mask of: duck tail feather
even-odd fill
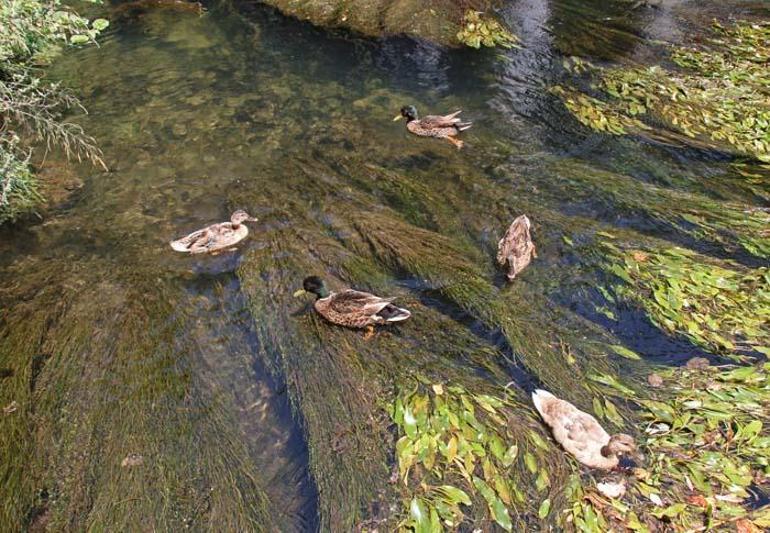
[[[540,412],[542,412],[542,405],[545,400],[550,399],[555,397],[549,392],[541,389],[536,389],[532,394],[532,400],[536,408]]]
[[[189,251],[186,240],[182,239],[178,240],[176,240],[169,243],[172,249],[179,252],[189,252]]]
[[[399,322],[407,319],[411,317],[411,312],[405,309],[397,307],[391,304],[390,304],[377,313],[377,314],[385,320],[385,322]]]

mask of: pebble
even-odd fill
[[[121,463],[121,467],[129,467],[140,466],[144,464],[144,460],[143,456],[135,453],[130,453],[125,457]]]
[[[663,384],[663,378],[659,375],[655,373],[651,373],[647,378],[648,385],[655,388],[660,388]]]
[[[172,127],[172,131],[175,135],[180,136],[184,136],[188,133],[188,129],[187,126],[181,123],[177,123]]]
[[[708,359],[701,357],[694,357],[688,360],[686,364],[686,368],[693,370],[698,369],[702,369],[706,368],[710,366]]]

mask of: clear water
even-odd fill
[[[589,287],[595,274],[561,238],[582,242],[598,231],[609,231],[631,241],[658,240],[725,257],[723,249],[682,234],[650,215],[641,196],[639,210],[619,201],[612,191],[647,186],[749,206],[765,205],[722,154],[592,134],[580,127],[546,89],[565,75],[561,66],[564,55],[585,55],[599,62],[631,63],[657,57],[648,39],[679,40],[712,16],[757,12],[759,3],[733,2],[705,8],[698,2],[668,0],[656,8],[629,9],[629,2],[574,0],[523,0],[510,3],[500,12],[524,44],[519,50],[451,51],[408,39],[363,40],[340,32],[327,32],[283,17],[260,4],[211,5],[204,16],[160,8],[116,18],[100,46],[67,53],[51,71],[81,95],[91,114],[77,119],[98,139],[110,171],[71,164],[85,184],[65,201],[44,213],[43,220],[0,230],[0,347],[17,373],[33,352],[44,351],[60,369],[44,367],[40,376],[52,391],[71,358],[84,358],[83,368],[102,368],[97,377],[65,375],[84,395],[75,399],[62,390],[50,392],[53,404],[75,410],[115,409],[108,396],[95,393],[104,379],[114,379],[115,390],[131,390],[167,372],[177,376],[186,392],[158,419],[171,421],[191,396],[204,414],[190,418],[193,444],[174,451],[174,439],[159,429],[156,437],[189,463],[212,461],[209,452],[233,455],[229,438],[244,444],[249,468],[266,494],[274,519],[282,530],[310,530],[335,524],[333,482],[327,482],[324,459],[314,458],[313,446],[328,446],[365,459],[367,451],[346,446],[344,436],[364,412],[381,413],[375,406],[357,406],[355,387],[387,388],[387,379],[417,371],[455,377],[465,372],[498,387],[513,379],[523,391],[550,378],[515,362],[478,363],[485,349],[500,351],[513,362],[530,344],[547,348],[572,335],[576,345],[589,347],[613,335],[654,363],[676,364],[699,352],[685,341],[667,337],[633,309],[620,309],[614,322],[595,312],[600,295]],[[521,343],[512,346],[498,330],[438,292],[437,283],[373,254],[366,240],[371,215],[448,236],[517,305],[510,308],[521,330]],[[355,332],[338,331],[309,318],[304,303],[289,296],[310,273],[400,297],[414,313],[414,320],[365,344]],[[225,220],[238,207],[260,218],[236,253],[194,259],[171,252],[167,241],[212,222]],[[526,212],[532,220],[540,258],[508,290],[492,264],[497,240],[514,216]],[[443,141],[410,137],[392,118],[404,104],[415,104],[422,113],[459,110],[476,125],[464,135],[466,149],[459,151]],[[20,323],[42,322],[39,340],[21,342],[8,332]],[[167,393],[151,388],[119,404],[155,406]],[[104,441],[88,444],[92,465],[101,465],[114,450]],[[120,418],[78,420],[98,433],[120,425]],[[355,361],[327,358],[329,341],[340,352],[359,354]],[[359,465],[327,479],[372,474]],[[209,434],[212,416],[228,437]],[[70,515],[99,521],[99,515],[80,509]],[[731,258],[751,265],[757,261],[736,251]],[[431,359],[432,352],[454,354],[448,359]],[[110,477],[95,473],[86,484]],[[645,367],[620,369],[631,376]],[[178,504],[184,510],[201,508],[196,504]],[[136,418],[125,418],[129,434]],[[48,164],[62,164],[53,153]]]

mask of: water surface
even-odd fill
[[[36,221],[1,230],[0,349],[16,379],[30,379],[29,394],[20,413],[15,464],[29,466],[32,475],[11,474],[19,485],[18,507],[9,508],[29,524],[44,519],[57,526],[122,525],[127,528],[258,528],[267,515],[280,530],[345,529],[387,516],[391,505],[392,436],[383,405],[397,383],[415,374],[496,388],[513,381],[522,398],[535,386],[549,386],[580,403],[586,400],[580,376],[597,367],[637,380],[649,363],[678,364],[701,351],[682,339],[668,337],[636,310],[620,307],[613,321],[596,310],[606,303],[593,287],[601,274],[562,238],[583,244],[604,230],[631,242],[681,245],[753,266],[757,258],[693,239],[655,217],[644,194],[624,191],[662,190],[663,209],[677,210],[676,199],[692,197],[756,207],[764,205],[724,154],[588,133],[547,90],[566,76],[561,62],[566,55],[584,55],[597,62],[629,64],[661,57],[649,40],[679,41],[706,19],[699,2],[667,0],[656,8],[593,0],[523,0],[509,3],[500,13],[523,42],[514,50],[447,50],[406,38],[366,40],[287,19],[256,3],[212,4],[203,16],[160,9],[117,16],[99,46],[68,52],[51,71],[79,93],[91,114],[77,119],[98,139],[110,172],[72,164],[84,186]],[[306,274],[323,274],[335,287],[346,284],[399,296],[415,319],[366,343],[358,333],[335,329],[313,318],[306,303],[290,297]],[[239,207],[260,218],[237,252],[202,258],[173,254],[167,241],[211,222],[225,220]],[[497,241],[512,219],[523,212],[532,218],[539,257],[510,288],[492,264]],[[391,117],[406,103],[425,113],[459,110],[474,123],[462,152],[439,140],[413,138]],[[734,1],[706,9],[708,17],[757,13],[757,3]],[[612,339],[646,356],[638,365],[608,356],[604,346]],[[128,470],[119,463],[130,452],[144,455],[145,471]],[[564,342],[573,347],[579,371],[562,361]],[[452,288],[470,278],[482,280],[466,291]]]

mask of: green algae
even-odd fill
[[[670,46],[671,60],[682,69],[668,69],[660,66],[599,68],[582,61],[568,65],[577,74],[589,73],[597,78],[595,89],[600,99],[559,87],[556,92],[582,124],[594,130],[616,135],[636,134],[698,146],[711,147],[768,162],[770,158],[770,110],[767,103],[768,70],[763,63],[767,58],[770,27],[766,22],[739,22],[726,28],[715,23],[713,37],[697,47]],[[652,128],[655,123],[662,123],[666,129]]]
[[[570,180],[577,183],[564,183],[564,187],[568,187],[573,195],[609,202],[623,208],[626,213],[638,214],[669,227],[680,235],[689,237],[693,243],[707,243],[723,250],[727,254],[734,256],[743,252],[761,259],[770,258],[770,234],[767,229],[770,222],[770,213],[763,209],[754,208],[746,204],[724,199],[716,199],[703,193],[682,191],[678,175],[665,176],[669,182],[662,185],[642,182],[624,174],[589,169],[578,161],[560,161],[558,171],[569,172]],[[759,187],[764,187],[766,179],[761,173],[750,176],[741,175],[737,178],[742,185],[745,179],[754,179]],[[719,191],[720,196],[728,194],[729,190]]]
[[[453,0],[436,0],[428,2],[421,0],[355,0],[342,2],[338,0],[314,0],[299,2],[288,0],[267,0],[264,2],[275,7],[285,14],[309,21],[315,25],[333,28],[346,28],[368,36],[380,36],[404,34],[429,40],[442,45],[456,46],[471,39],[471,46],[478,48],[475,38],[477,28],[467,29],[468,13],[477,13],[475,9],[487,10],[499,4],[495,1],[480,0],[458,2]],[[487,46],[512,44],[514,38],[495,21],[490,19],[483,22],[483,27],[488,29],[488,34],[479,35],[479,43],[485,39],[492,43]],[[473,10],[466,10],[470,4]]]
[[[0,523],[6,531],[42,526],[58,530],[85,527],[97,529],[179,529],[187,527],[230,527],[234,529],[269,529],[272,521],[255,464],[232,420],[232,407],[192,370],[188,355],[191,348],[175,339],[181,325],[162,296],[137,298],[136,278],[89,283],[86,272],[70,271],[61,290],[44,290],[31,300],[40,307],[22,303],[3,306],[0,354],[13,373],[0,392],[2,406],[13,402],[18,409],[0,418],[2,447],[12,460],[3,462],[4,492]],[[58,271],[39,268],[34,276],[25,277],[26,290],[57,283]],[[155,498],[146,493],[147,486],[156,487]]]

